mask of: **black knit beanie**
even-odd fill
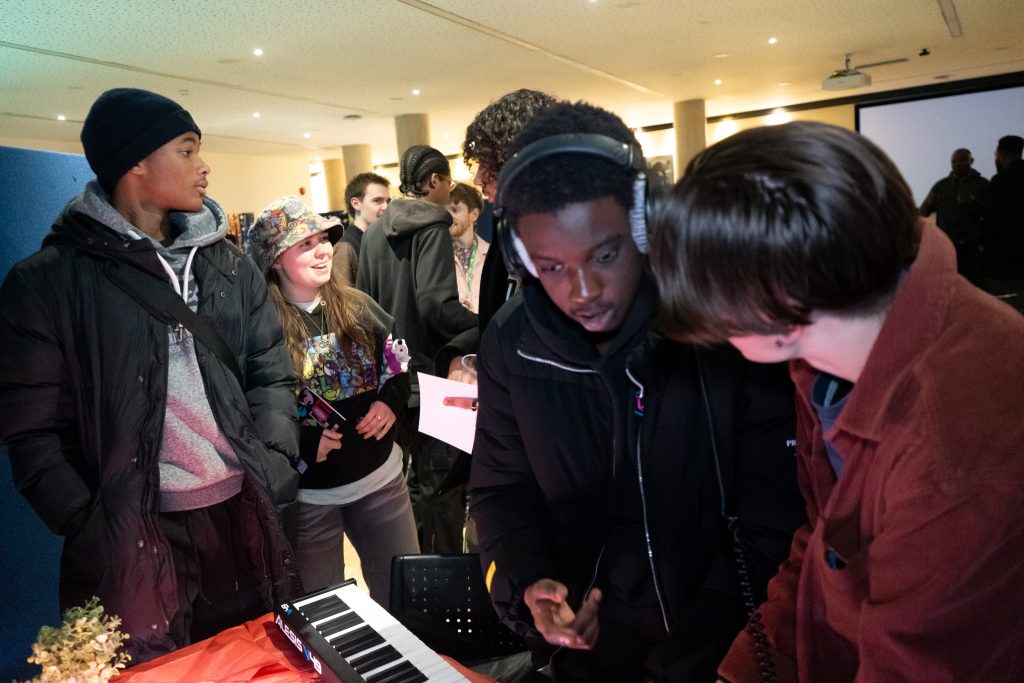
[[[106,91],[93,104],[84,122],[81,138],[87,160],[104,190],[110,195],[122,176],[136,164],[162,145],[189,131],[201,136],[201,132],[189,113],[174,101],[156,93],[134,88],[119,88]]]
[[[415,145],[410,147],[403,153],[400,163],[400,193],[405,194],[411,194],[415,196],[422,196],[426,194],[420,189],[421,183],[433,173],[445,176],[451,176],[449,160],[437,149],[424,145]]]

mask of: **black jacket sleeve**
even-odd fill
[[[242,350],[245,385],[244,389],[253,424],[260,439],[270,451],[282,455],[295,466],[299,459],[299,439],[295,393],[296,379],[294,367],[283,338],[283,332],[277,312],[267,293],[265,281],[248,259],[240,258],[237,267],[242,269],[239,285],[250,287],[250,310],[243,312],[246,344]],[[285,503],[293,501],[297,483],[297,475],[269,475],[272,468],[268,467],[267,471],[275,502]]]
[[[795,449],[796,439],[794,389],[785,364],[768,365],[748,363],[732,349],[724,348],[699,351],[702,384],[713,426],[717,456],[722,467],[726,514],[735,519],[730,526],[723,520],[720,549],[711,562],[702,587],[681,614],[674,615],[671,637],[656,648],[648,662],[648,673],[654,681],[714,680],[716,666],[745,622],[747,613],[766,599],[766,586],[787,556],[794,532],[806,521],[805,507],[797,485]],[[751,599],[742,598],[749,589]]]
[[[496,609],[504,622],[517,633],[528,635],[533,629],[532,617],[522,600],[522,593],[528,585],[539,578],[548,577],[559,580],[546,518],[544,498],[531,469],[512,407],[513,398],[508,387],[509,374],[499,329],[492,326],[484,336],[478,369],[480,407],[470,475],[470,513],[477,526],[485,581]]]
[[[418,240],[414,252],[416,256],[414,267],[416,301],[421,317],[441,339],[450,339],[478,324],[477,315],[464,308],[459,300],[451,238],[445,226],[439,224],[416,232],[414,239]]]
[[[64,343],[54,311],[60,310],[56,302],[46,300],[48,288],[35,286],[17,266],[7,277],[0,291],[0,438],[8,447],[14,483],[50,530],[61,535],[73,535],[84,519],[96,485],[86,479],[87,473],[75,423],[77,412],[72,399],[77,389],[71,383],[64,356]]]

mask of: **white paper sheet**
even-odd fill
[[[453,381],[417,372],[420,390],[420,407],[419,432],[432,436],[466,452],[471,452],[474,443],[477,412],[469,409],[444,405],[444,397],[462,397],[475,399],[477,395],[477,385]]]

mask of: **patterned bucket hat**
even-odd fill
[[[275,200],[265,207],[250,228],[247,241],[251,245],[252,255],[261,272],[265,276],[279,255],[292,246],[315,234],[329,230],[329,238],[333,244],[342,234],[342,227],[333,221],[329,221],[310,209],[301,199],[295,196],[286,196]]]

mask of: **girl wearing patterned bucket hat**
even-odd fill
[[[298,197],[285,196],[265,207],[249,231],[253,256],[267,280],[269,293],[282,319],[286,342],[299,378],[300,455],[307,466],[300,480],[295,554],[305,590],[313,591],[344,580],[343,534],[347,532],[357,552],[371,596],[382,605],[389,602],[391,556],[420,552],[410,500],[392,428],[410,394],[406,358],[393,351],[394,320],[367,295],[344,284],[344,274],[334,270],[332,241],[338,228],[311,210]]]

